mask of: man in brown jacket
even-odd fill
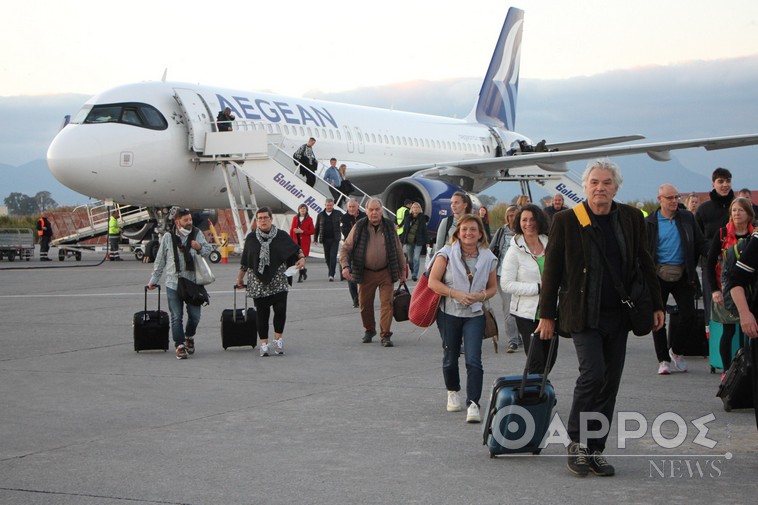
[[[536,330],[542,339],[552,338],[556,330],[556,321],[561,332],[570,334],[577,352],[580,374],[576,382],[567,429],[571,442],[568,448],[568,469],[582,478],[591,470],[597,475],[614,476],[615,470],[602,455],[610,428],[624,365],[628,333],[631,327],[627,314],[590,232],[594,234],[611,266],[628,287],[635,265],[638,260],[653,299],[653,330],[661,328],[664,320],[663,305],[652,259],[647,249],[646,230],[642,214],[635,208],[612,201],[622,182],[621,173],[615,164],[606,159],[590,163],[582,176],[586,200],[580,204],[588,216],[591,226],[581,227],[577,212],[558,212],[554,217],[547,248],[541,289],[540,322]]]
[[[380,199],[371,199],[366,206],[367,218],[357,221],[345,240],[340,251],[340,262],[343,276],[349,281],[357,282],[361,317],[365,331],[362,342],[370,343],[376,334],[376,324],[374,312],[374,299],[377,288],[380,295],[380,334],[382,347],[393,347],[390,330],[393,315],[392,300],[395,281],[405,282],[406,273],[406,261],[399,238],[395,230],[395,224],[382,216],[383,206]]]

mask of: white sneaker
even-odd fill
[[[448,391],[447,411],[452,412],[462,411],[464,408],[462,401],[461,401],[459,392],[455,391]]]
[[[659,363],[658,374],[661,375],[668,375],[670,374],[670,370],[669,363],[665,361],[663,361]]]
[[[669,352],[675,371],[684,372],[688,372],[688,367],[686,362],[682,356],[676,355],[671,349]]]
[[[260,355],[261,357],[265,357],[269,356],[269,348],[268,344],[262,344],[260,347]]]
[[[282,338],[280,338],[274,340],[274,350],[275,354],[280,355],[284,355],[283,344]]]
[[[480,423],[481,421],[480,413],[478,405],[473,402],[469,406],[467,411],[466,422],[469,423]]]

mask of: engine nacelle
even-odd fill
[[[401,207],[407,198],[420,203],[424,212],[429,218],[428,227],[430,234],[434,234],[441,220],[445,217],[451,215],[450,202],[452,195],[457,191],[463,191],[459,187],[441,180],[418,177],[407,177],[393,182],[387,187],[382,196],[383,204],[389,209],[394,211]],[[478,198],[470,194],[476,208],[480,204]]]

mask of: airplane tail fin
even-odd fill
[[[491,126],[496,126],[511,130],[515,128],[516,107],[520,65],[521,42],[522,36],[524,11],[511,7],[508,12],[486,75],[479,94],[478,100],[469,118],[473,121]]]

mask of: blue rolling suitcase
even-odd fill
[[[720,351],[720,345],[723,332],[723,324],[712,320],[709,323],[709,360],[711,373],[715,373],[717,368],[724,372],[728,371],[723,366]],[[741,346],[744,338],[741,331],[740,325],[736,324],[735,332],[732,338],[732,359],[736,355],[737,351]]]
[[[529,350],[523,375],[506,376],[496,379],[493,386],[483,434],[483,444],[488,447],[491,458],[503,454],[528,453],[538,454],[542,451],[540,446],[550,424],[553,408],[556,404],[555,390],[547,378],[549,364],[555,348],[557,335],[552,339],[546,362],[545,374],[527,374],[533,345]]]

